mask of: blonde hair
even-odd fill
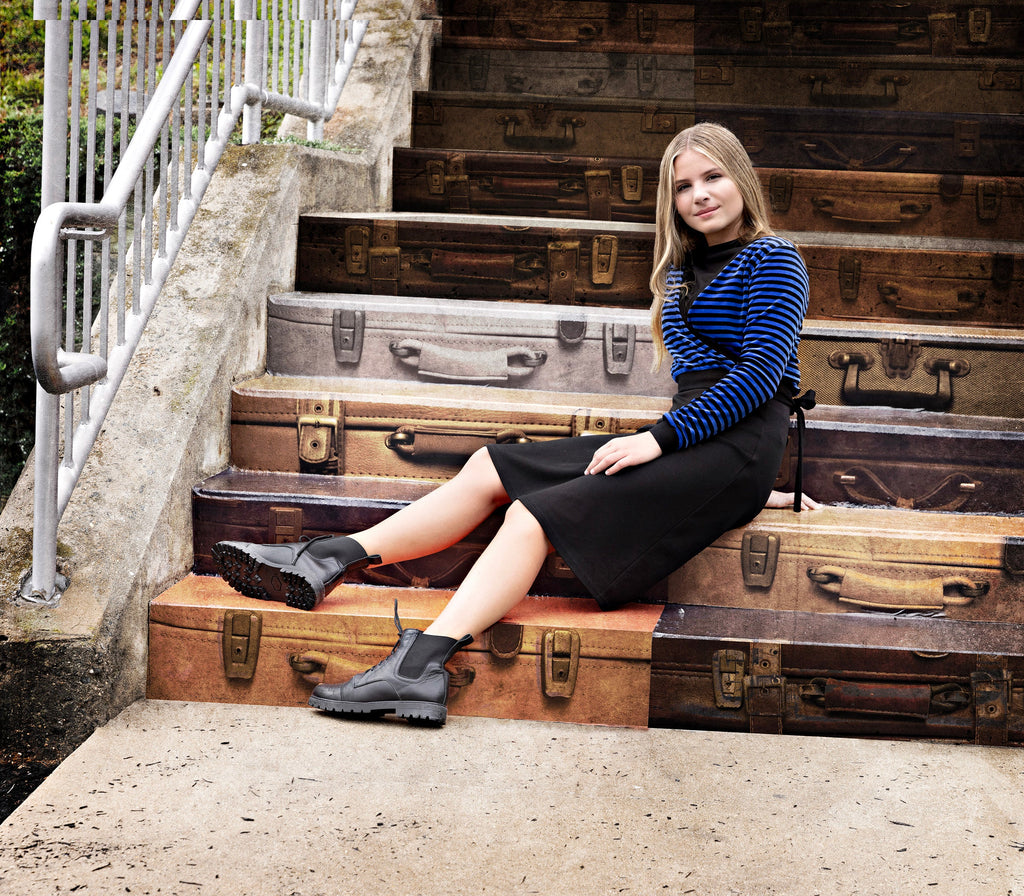
[[[654,266],[650,282],[653,299],[651,310],[651,323],[655,354],[654,368],[658,369],[667,356],[661,329],[662,310],[667,297],[667,276],[669,269],[681,267],[685,257],[696,246],[695,233],[683,223],[675,208],[674,165],[676,157],[687,150],[694,150],[704,155],[737,185],[744,204],[743,220],[738,237],[745,243],[772,233],[767,206],[758,176],[746,151],[739,139],[728,128],[704,121],[682,131],[670,142],[661,160],[656,200],[656,226],[654,250]]]

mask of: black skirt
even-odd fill
[[[510,499],[520,501],[538,520],[550,542],[603,609],[609,609],[638,598],[725,532],[751,521],[764,506],[776,480],[788,434],[789,408],[782,400],[773,399],[741,421],[713,438],[612,475],[583,475],[597,447],[617,436],[587,436],[532,443],[488,446],[489,454]],[[673,407],[686,405],[722,376],[719,372],[680,375]]]

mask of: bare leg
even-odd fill
[[[385,564],[421,557],[446,548],[457,542],[479,525],[497,508],[508,503],[509,499],[486,450],[482,449],[473,454],[457,476],[375,526],[352,536],[369,555],[379,554]]]
[[[518,500],[512,504],[499,531],[478,559],[449,603],[433,623],[425,630],[426,634],[445,636],[458,639],[467,634],[477,637],[487,628],[497,622],[525,597],[552,547],[536,519]]]

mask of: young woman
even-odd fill
[[[459,541],[499,507],[508,505],[502,525],[438,618],[424,631],[400,628],[400,639],[388,659],[341,685],[317,685],[309,701],[316,708],[351,714],[391,712],[403,717],[445,721],[448,677],[444,664],[462,647],[499,620],[526,595],[549,552],[556,549],[604,610],[636,598],[730,529],[750,521],[764,506],[785,507],[794,497],[772,491],[787,439],[790,402],[798,388],[797,342],[809,299],[807,271],[795,246],[771,232],[759,182],[741,142],[724,127],[703,122],[675,136],[662,158],[657,200],[652,322],[658,364],[669,358],[678,389],[671,408],[657,423],[632,435],[571,438],[536,443],[490,446],[475,453],[454,478],[374,527],[350,537],[325,537],[295,544],[267,546],[222,541],[213,551],[225,579],[244,594],[311,610],[346,570],[422,557]],[[811,510],[817,503],[805,497],[797,505]]]

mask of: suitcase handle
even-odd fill
[[[409,425],[399,427],[384,440],[388,448],[405,457],[417,457],[441,454],[468,457],[480,448],[490,444],[524,443],[532,441],[523,431],[516,429],[472,428],[463,423],[448,427],[442,426],[425,427]]]
[[[601,36],[601,27],[593,23],[581,23],[577,28],[575,37],[553,36],[542,36],[538,34],[538,27],[541,23],[535,20],[527,21],[508,20],[507,25],[512,35],[516,38],[532,45],[542,45],[547,49],[564,48],[568,49],[592,42]]]
[[[391,342],[388,348],[394,356],[415,369],[421,378],[432,381],[456,382],[470,384],[504,384],[513,379],[526,377],[547,361],[547,353],[524,346],[501,347],[485,350],[471,350],[434,344],[414,339],[404,339]]]
[[[896,105],[899,101],[897,87],[909,84],[909,77],[892,75],[877,78],[873,81],[882,87],[882,93],[860,92],[854,91],[848,92],[840,90],[834,92],[826,90],[826,85],[833,81],[833,76],[826,74],[810,74],[801,76],[800,82],[811,84],[810,99],[811,105],[823,105],[835,108],[882,108]]]
[[[927,315],[950,315],[975,310],[980,306],[985,293],[966,289],[960,290],[951,296],[947,293],[945,297],[938,291],[926,290],[913,291],[897,283],[878,283],[878,291],[883,301],[904,313]]]
[[[965,576],[945,576],[919,580],[890,579],[850,570],[837,566],[825,566],[807,568],[807,577],[826,592],[837,595],[839,602],[866,609],[894,611],[940,611],[949,606],[966,606],[989,591],[989,582],[970,579]]]
[[[816,678],[798,688],[801,699],[822,707],[828,712],[885,717],[914,718],[924,721],[932,714],[948,714],[974,706],[970,691],[955,682],[939,685],[923,684],[917,685],[868,682],[849,682],[828,678]]]
[[[522,123],[516,115],[503,114],[496,117],[497,122],[504,126],[503,142],[516,151],[525,152],[559,152],[570,149],[576,145],[576,128],[585,126],[586,118],[567,116],[557,123],[563,128],[563,133],[549,136],[517,134],[517,129]]]
[[[936,375],[936,389],[934,393],[927,393],[882,389],[862,389],[859,385],[859,374],[862,369],[869,369],[874,363],[874,358],[868,354],[838,350],[828,354],[828,364],[835,369],[846,371],[840,393],[842,400],[851,406],[886,406],[904,409],[917,409],[933,411],[946,411],[953,404],[952,378],[966,376],[970,371],[970,363],[965,359],[929,359],[924,362],[924,369],[930,375]]]
[[[904,141],[894,141],[886,145],[872,156],[864,158],[853,157],[838,148],[832,141],[822,138],[818,138],[801,144],[804,151],[822,168],[831,169],[839,167],[848,170],[883,171],[895,170],[901,168],[917,150],[915,146]]]
[[[882,199],[875,201],[860,201],[850,198],[838,198],[829,196],[811,197],[811,204],[818,211],[837,221],[878,226],[894,226],[914,221],[931,211],[931,204],[913,202],[909,200],[892,200]]]
[[[883,504],[895,507],[949,512],[958,510],[983,487],[983,483],[962,473],[951,473],[931,490],[918,496],[902,496],[890,488],[873,472],[864,466],[853,466],[844,471],[835,473],[833,479],[851,501],[863,505],[874,505]],[[865,485],[872,488],[870,494],[864,489]]]

